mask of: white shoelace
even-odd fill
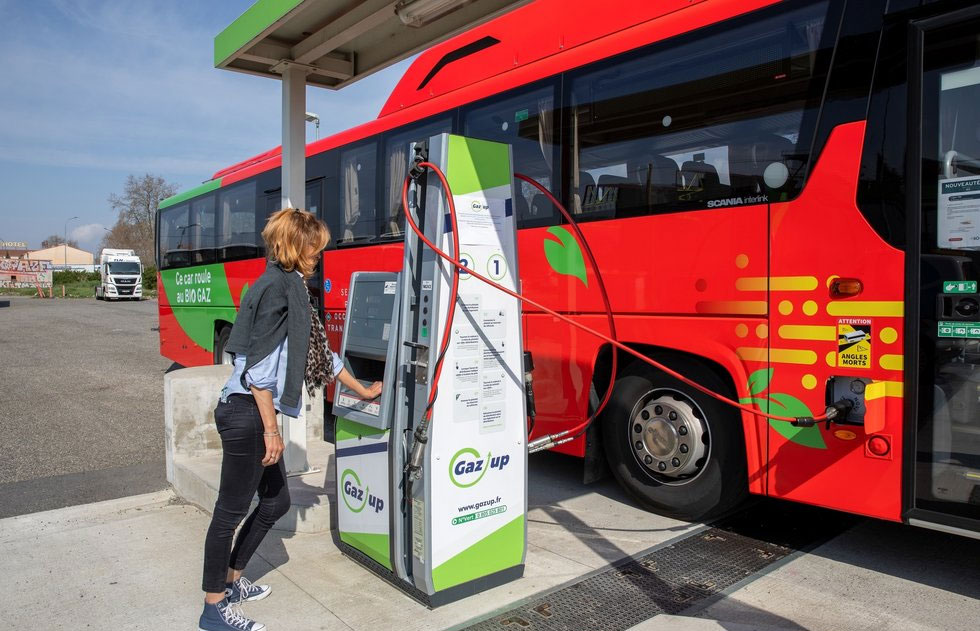
[[[243,614],[239,604],[231,604],[229,603],[221,612],[225,622],[238,628],[245,630],[252,621]]]
[[[243,594],[247,597],[252,589],[253,585],[248,579],[244,577],[240,577],[238,580],[238,584],[239,592]]]

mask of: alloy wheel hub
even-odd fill
[[[707,432],[705,424],[698,416],[690,402],[665,394],[654,397],[640,408],[630,423],[630,439],[634,454],[640,464],[658,477],[677,478],[689,477],[697,473],[703,465],[707,450],[705,439]]]

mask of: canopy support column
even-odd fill
[[[302,66],[287,63],[282,71],[282,185],[281,202],[283,208],[303,208],[305,203],[305,124],[306,102],[306,77],[309,71]]]
[[[305,191],[306,169],[305,149],[306,81],[308,70],[300,65],[285,63],[282,69],[282,129],[281,208],[305,208]],[[308,459],[307,448],[307,397],[304,391],[301,401],[302,411],[297,419],[280,414],[282,433],[285,450],[284,456],[288,475],[300,475],[312,472]]]

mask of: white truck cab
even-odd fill
[[[108,249],[103,249],[100,258],[100,282],[95,291],[96,298],[101,300],[110,299],[131,299],[140,300],[142,296],[142,275],[143,269],[140,259],[132,249]]]

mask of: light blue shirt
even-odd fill
[[[272,393],[274,406],[277,411],[292,417],[298,417],[300,410],[299,405],[293,408],[286,406],[281,406],[280,399],[285,383],[287,360],[287,341],[285,337],[277,348],[267,356],[250,368],[245,377],[246,384]],[[233,365],[233,372],[221,391],[220,401],[227,401],[227,397],[232,394],[245,394],[251,396],[251,391],[242,387],[241,375],[244,369],[246,357],[244,354],[235,354]],[[331,350],[333,358],[333,377],[337,377],[344,367],[341,357]]]

